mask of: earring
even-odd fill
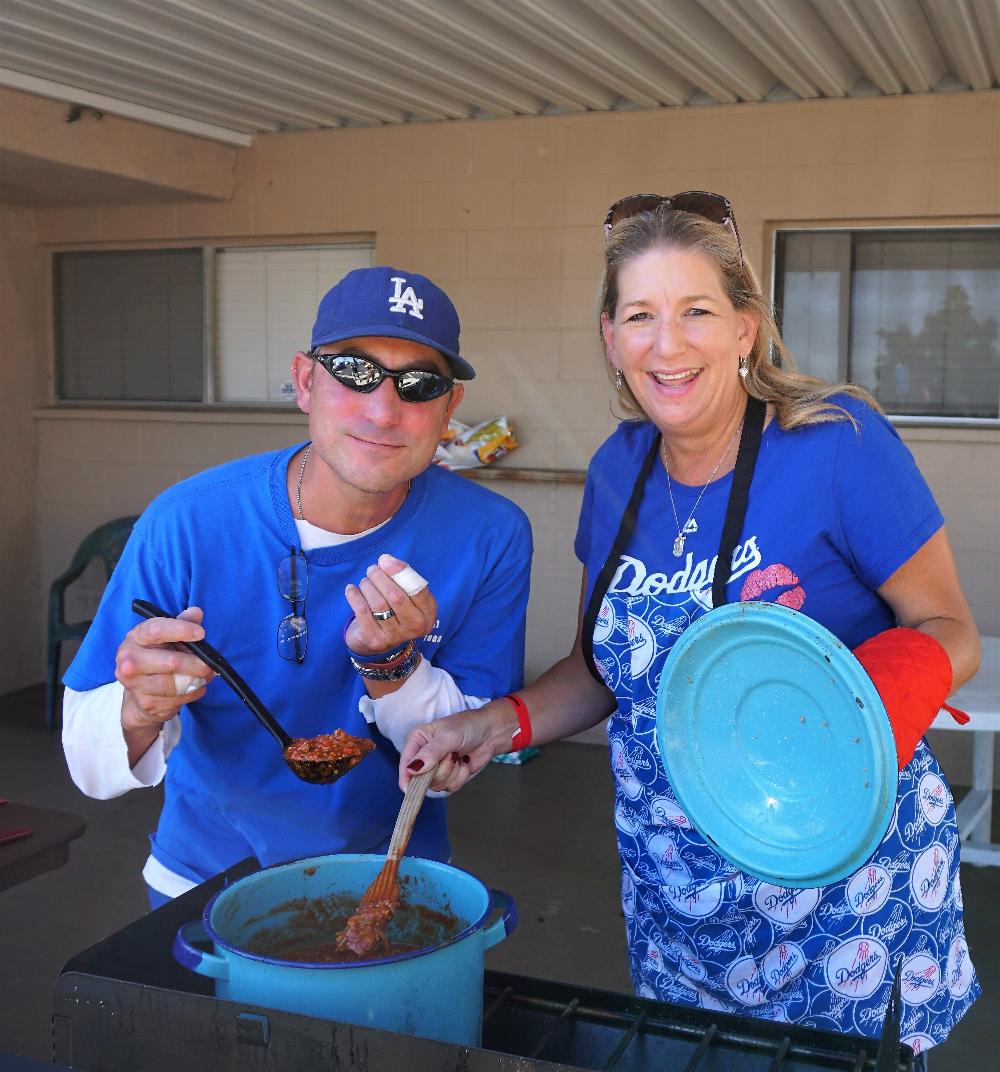
[[[621,370],[616,370],[615,377],[615,390],[619,392],[621,391],[623,384],[623,379],[622,375]]]
[[[739,376],[744,379],[749,375],[748,355],[740,355],[739,360]]]

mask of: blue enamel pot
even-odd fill
[[[304,911],[321,920],[328,916],[330,903],[355,906],[386,860],[380,855],[334,855],[316,857],[268,868],[243,878],[217,893],[205,907],[203,919],[181,926],[174,942],[174,956],[181,965],[215,980],[215,993],[220,998],[475,1047],[481,1044],[482,997],[484,952],[511,934],[517,922],[516,906],[508,893],[488,889],[472,875],[449,865],[406,856],[399,867],[402,904],[456,916],[459,926],[436,945],[374,960],[337,962],[305,962],[249,951],[261,946],[262,936],[281,933],[283,927],[301,927]],[[192,943],[211,941],[214,952],[206,952]],[[496,909],[500,918],[487,922]]]

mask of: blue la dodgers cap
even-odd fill
[[[423,275],[387,266],[354,269],[326,293],[319,304],[311,341],[312,348],[346,339],[361,336],[378,336],[403,339],[427,345],[444,356],[455,379],[475,378],[475,369],[461,356],[459,347],[460,321],[453,303],[443,290]]]

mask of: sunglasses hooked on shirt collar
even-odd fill
[[[644,194],[632,194],[618,200],[610,207],[604,221],[604,229],[606,241],[612,228],[621,221],[648,211],[653,211],[664,205],[673,210],[692,213],[717,224],[729,227],[735,239],[742,260],[742,247],[731,204],[723,195],[706,191],[685,191],[672,195]]]
[[[398,397],[403,401],[416,403],[432,401],[450,392],[454,386],[454,380],[435,371],[416,368],[397,370],[390,370],[368,357],[353,353],[321,353],[313,349],[307,352],[307,356],[316,360],[341,384],[354,392],[366,394],[375,390],[385,377],[392,378]]]

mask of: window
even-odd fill
[[[200,401],[203,396],[204,367],[203,260],[200,248],[149,251],[63,253],[56,255],[54,267],[58,397],[77,400]]]
[[[848,380],[869,390],[890,414],[951,418],[994,418],[1000,417],[1000,333],[995,296],[1000,292],[1000,231],[992,229],[788,231],[778,233],[775,290],[783,337],[803,370],[828,380]]]
[[[330,287],[354,268],[372,266],[372,243],[323,246],[251,248],[247,247],[60,253],[54,259],[56,362],[56,394],[61,400],[119,402],[268,404],[295,403],[288,366],[295,351],[306,348],[319,299]],[[206,297],[206,282],[211,283],[211,300]],[[206,331],[206,309],[212,326]]]
[[[297,350],[309,348],[310,333],[320,299],[330,287],[354,268],[372,266],[372,247],[368,245],[305,248],[281,247],[263,249],[235,248],[220,250],[216,256],[215,325],[216,397],[227,402],[294,402],[294,392],[290,376],[290,360]]]

